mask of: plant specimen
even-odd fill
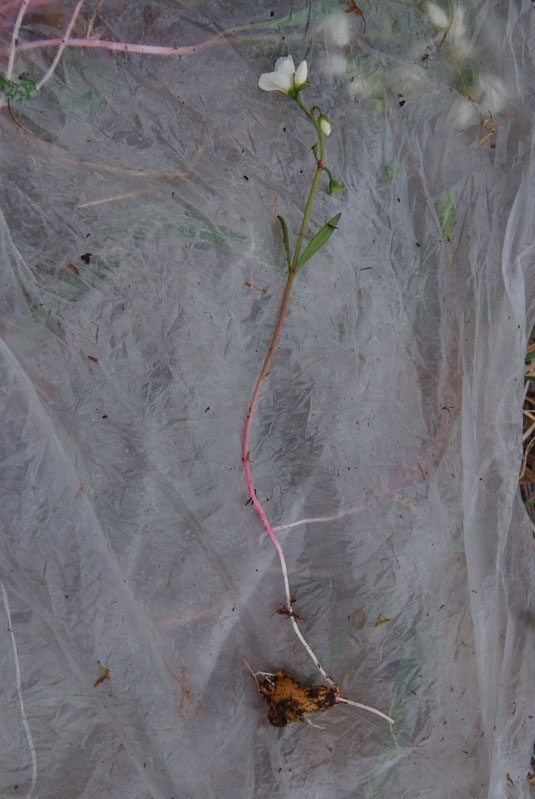
[[[329,179],[328,191],[334,195],[345,188],[335,180],[325,161],[325,137],[331,134],[331,122],[317,105],[307,108],[301,98],[301,91],[308,85],[306,61],[302,61],[296,70],[292,56],[277,59],[274,72],[261,74],[258,87],[266,91],[280,91],[296,102],[313,126],[317,139],[312,149],[316,163],[316,169],[313,177],[295,247],[292,255],[287,224],[282,216],[278,216],[282,232],[288,270],[287,281],[271,343],[254,390],[247,416],[243,438],[242,457],[250,498],[278,554],[283,578],[286,602],[281,608],[284,615],[288,617],[299,640],[329,686],[312,686],[314,697],[308,690],[280,669],[274,674],[251,671],[261,692],[270,704],[269,721],[276,726],[283,726],[290,721],[302,720],[305,712],[324,710],[338,703],[346,703],[362,708],[378,715],[393,723],[393,719],[380,711],[341,697],[337,685],[328,674],[304,637],[298,624],[299,617],[293,609],[293,598],[290,591],[287,567],[283,549],[256,494],[251,471],[250,448],[251,428],[263,384],[269,373],[274,354],[276,350],[286,315],[293,284],[298,271],[324,246],[336,229],[341,213],[337,214],[326,222],[304,247],[313,204],[322,174],[326,173]],[[256,674],[262,674],[266,679],[258,681]]]

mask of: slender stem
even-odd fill
[[[292,287],[296,272],[290,270],[271,344],[266,357],[254,391],[246,422],[243,441],[242,457],[248,489],[253,503],[263,524],[275,547],[281,564],[287,608],[292,614],[292,604],[288,576],[287,567],[283,550],[279,540],[273,530],[262,505],[256,495],[250,467],[250,434],[254,415],[265,378],[268,374],[275,350],[277,346],[287,310]],[[336,685],[324,669],[301,632],[294,616],[290,615],[291,623],[298,638],[326,681],[331,685]]]
[[[200,52],[210,47],[220,44],[222,40],[219,34],[198,44],[183,46],[171,46],[149,45],[85,38],[70,38],[66,43],[66,47],[72,47],[96,49],[102,49],[121,52],[163,56],[168,55],[188,55]],[[16,53],[49,47],[56,47],[64,43],[65,37],[22,42],[16,45]],[[0,56],[10,52],[9,48],[0,48]]]
[[[262,505],[256,495],[250,465],[250,436],[253,419],[265,378],[269,372],[274,353],[278,344],[286,314],[296,271],[290,270],[288,276],[286,286],[271,343],[254,390],[246,421],[243,440],[242,455],[247,485],[253,505],[257,511],[266,531],[271,539],[279,557],[283,579],[287,608],[292,614],[292,606],[287,567],[283,550],[279,540],[273,530]],[[290,615],[290,619],[295,633],[307,652],[326,681],[334,687],[335,683],[322,666],[319,660],[302,634],[295,618]]]
[[[299,233],[292,264],[290,269],[290,273],[296,273],[296,269],[309,221],[313,203],[321,175],[323,171],[323,166],[318,165],[313,180],[306,205],[302,223]]]
[[[250,434],[253,418],[262,388],[264,380],[268,374],[272,359],[279,340],[287,310],[291,292],[296,272],[290,272],[288,278],[272,340],[258,379],[255,388],[248,412],[245,428],[243,443],[243,459],[246,469],[246,473],[250,473],[249,462],[249,444]],[[254,492],[251,495],[254,503]]]
[[[81,9],[85,2],[85,0],[79,0],[74,10],[66,29],[60,45],[52,62],[49,68],[45,74],[36,85],[36,90],[40,90],[43,86],[52,76],[60,60],[67,45],[69,38]]]
[[[24,15],[31,0],[23,0],[18,13],[12,33],[9,51],[9,57],[6,75],[7,80],[11,80],[14,67],[15,57],[17,48],[18,38]]]
[[[321,176],[324,169],[325,147],[323,133],[319,124],[313,113],[305,107],[299,93],[295,99],[299,106],[312,123],[318,136],[318,141],[320,152],[319,157],[316,156],[317,168],[312,183],[305,208],[302,222],[298,237],[294,255],[291,266],[291,270],[295,270],[300,256],[303,243],[308,227],[313,204]]]

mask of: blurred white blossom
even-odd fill
[[[375,79],[371,77],[365,77],[354,75],[347,85],[347,89],[350,95],[359,97],[363,99],[371,96],[376,91],[377,87]]]
[[[448,115],[448,119],[455,130],[462,130],[478,122],[479,120],[476,107],[465,97],[457,96],[454,100],[452,107]]]
[[[449,18],[445,11],[441,7],[431,1],[427,6],[426,10],[432,24],[438,29],[444,29],[448,27],[449,23]]]
[[[351,36],[351,23],[348,15],[344,11],[330,15],[323,23],[320,28],[325,34],[328,43],[335,46],[344,47],[350,42]]]
[[[436,29],[440,31],[447,31],[448,39],[450,45],[455,48],[457,56],[463,57],[468,57],[472,49],[470,41],[467,34],[463,8],[459,6],[452,7],[450,14],[434,2],[429,2],[426,7],[427,13],[431,22]]]
[[[306,61],[301,61],[296,71],[292,55],[286,57],[280,58],[275,62],[275,71],[270,73],[264,73],[260,76],[258,84],[261,89],[267,91],[281,91],[287,94],[293,91],[300,89],[307,82],[307,65]]]
[[[461,39],[466,37],[466,27],[464,19],[464,10],[460,7],[455,7],[452,13],[452,20],[449,35],[455,44]]]
[[[451,26],[449,30],[449,37],[451,46],[455,49],[457,55],[464,58],[468,57],[471,53],[473,48],[467,33],[464,17],[464,10],[460,7],[456,7],[453,13],[453,17]]]
[[[347,69],[347,62],[346,57],[340,54],[329,54],[322,59],[322,69],[325,74],[334,76],[337,75],[342,75],[346,73]]]
[[[483,112],[490,112],[493,114],[499,113],[505,107],[507,98],[505,87],[501,81],[496,77],[488,73],[483,72],[479,74],[476,84],[476,97],[478,104]]]

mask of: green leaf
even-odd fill
[[[440,212],[440,221],[443,232],[446,238],[450,239],[452,234],[455,223],[455,203],[456,187],[455,187],[449,191],[442,205]]]
[[[530,381],[535,381],[535,376],[526,375],[525,378],[525,380]]]
[[[527,363],[535,359],[535,351],[533,351],[526,354],[525,362]]]
[[[32,100],[36,93],[36,87],[34,79],[29,75],[26,74],[21,77],[20,83],[13,82],[1,76],[0,77],[0,91],[7,99],[19,102]]]
[[[329,239],[336,229],[342,213],[339,213],[328,221],[314,236],[308,244],[298,261],[295,268],[297,272]]]
[[[286,255],[288,267],[290,270],[291,266],[291,255],[290,251],[288,230],[286,222],[282,216],[278,215],[277,217],[280,223],[282,231],[284,244]]]
[[[390,183],[394,181],[397,177],[398,173],[398,169],[395,163],[393,158],[388,165],[384,169],[382,179],[384,183]]]

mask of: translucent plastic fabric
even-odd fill
[[[0,527],[0,794],[42,799],[155,798],[425,799],[528,797],[535,730],[534,545],[517,487],[521,453],[524,349],[534,318],[534,11],[529,0],[454,4],[204,0],[165,2],[107,0],[84,5],[71,36],[99,41],[191,48],[185,51],[138,53],[69,44],[50,80],[29,100],[1,108],[0,249]],[[278,559],[248,498],[240,452],[245,415],[273,330],[285,282],[284,253],[275,214],[284,214],[294,241],[314,169],[313,130],[292,99],[258,89],[258,77],[288,52],[308,62],[310,84],[302,96],[331,117],[327,164],[347,190],[329,197],[324,181],[312,214],[311,231],[341,210],[340,226],[325,248],[299,273],[276,357],[254,423],[251,460],[257,490],[275,527],[301,521],[280,531],[304,633],[344,695],[391,713],[396,726],[344,705],[314,718],[324,729],[298,723],[276,730],[242,658],[261,671],[284,669],[302,681],[319,677],[278,606],[285,599]],[[62,37],[76,3],[30,3],[18,44]],[[18,53],[12,75],[43,76],[57,49],[39,46]],[[4,76],[17,4],[6,4],[0,17]]]

